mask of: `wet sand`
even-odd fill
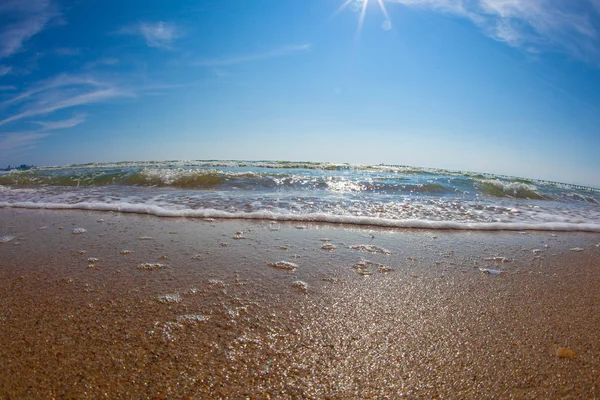
[[[378,229],[320,224],[272,223],[264,221],[171,219],[116,213],[0,209],[0,294],[0,398],[419,398],[600,398],[600,246],[600,234],[555,232],[485,232]]]

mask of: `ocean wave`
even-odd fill
[[[14,202],[16,203],[0,202],[0,208],[46,209],[57,210],[74,210],[107,211],[138,214],[153,215],[159,217],[210,218],[305,222],[347,224],[345,225],[361,225],[396,228],[406,228],[444,230],[524,231],[528,230],[543,231],[563,231],[600,232],[600,223],[594,223],[554,221],[520,222],[477,222],[455,221],[434,221],[418,219],[409,219],[397,220],[365,216],[337,215],[325,213],[307,213],[303,214],[283,213],[278,213],[266,210],[250,212],[231,212],[213,209],[168,209],[160,206],[144,204],[83,202],[74,204],[56,203]]]
[[[551,199],[551,197],[541,194],[536,186],[532,184],[519,181],[506,181],[487,179],[489,180],[478,180],[478,187],[484,194],[497,197],[510,197],[522,199],[534,199],[538,200]]]

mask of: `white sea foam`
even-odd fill
[[[173,294],[158,295],[156,299],[160,302],[163,303],[180,303],[182,300],[182,296],[177,293]]]
[[[268,265],[274,268],[293,271],[294,270],[298,267],[298,265],[294,263],[286,261],[280,261],[272,263],[268,263]]]
[[[303,281],[297,280],[292,283],[292,287],[293,287],[298,290],[306,293],[308,290],[308,285],[307,283]]]
[[[198,314],[187,314],[185,315],[181,315],[177,317],[177,321],[181,323],[195,323],[204,322],[208,320],[208,317],[203,316]]]
[[[276,221],[317,222],[388,227],[451,230],[498,230],[521,231],[533,230],[544,231],[567,231],[600,232],[600,222],[583,222],[581,218],[564,216],[556,216],[548,215],[541,221],[488,222],[472,222],[451,220],[435,221],[420,219],[391,219],[368,216],[340,215],[324,213],[309,213],[297,214],[281,212],[280,213],[267,210],[250,212],[231,212],[207,208],[203,209],[171,209],[156,205],[146,204],[85,202],[70,204],[66,203],[34,202],[0,202],[0,207],[5,208],[91,210],[154,215],[160,217],[214,218],[227,219],[258,219]]]
[[[167,268],[167,266],[163,264],[159,263],[142,263],[137,266],[137,269],[144,270],[155,270],[160,269]]]

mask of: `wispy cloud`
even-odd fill
[[[127,26],[116,32],[120,34],[133,35],[137,35],[141,36],[149,47],[152,47],[164,49],[171,49],[174,40],[182,36],[181,30],[173,24],[162,21],[156,22],[145,22]]]
[[[54,50],[55,53],[59,55],[66,56],[75,56],[79,55],[83,52],[80,48],[70,47],[59,47]]]
[[[119,64],[119,60],[115,58],[106,57],[90,62],[86,63],[83,67],[83,69],[93,69],[100,66],[113,66]]]
[[[59,75],[46,80],[35,85],[29,89],[2,103],[0,105],[5,106],[22,102],[40,93],[44,93],[52,92],[53,89],[58,89],[68,87],[86,86],[99,87],[107,87],[111,85],[89,76],[85,76],[64,74]]]
[[[0,126],[16,121],[35,116],[49,114],[56,111],[82,105],[100,102],[108,99],[130,95],[129,93],[120,90],[116,88],[109,88],[107,89],[102,89],[89,92],[66,98],[61,101],[44,107],[34,107],[11,116],[0,121]]]
[[[50,133],[44,132],[11,132],[9,133],[0,134],[0,151],[13,151],[20,148],[33,146],[41,139],[46,137],[50,135]]]
[[[198,60],[192,64],[197,66],[212,67],[220,67],[233,65],[256,61],[260,60],[292,55],[307,52],[311,50],[311,44],[300,44],[302,45],[283,46],[269,51],[230,57],[209,59]]]
[[[25,42],[40,32],[53,20],[60,17],[57,7],[49,0],[4,0],[0,5],[0,16],[12,22],[4,24],[0,31],[0,58],[6,58],[16,53],[21,50]]]
[[[5,75],[9,73],[12,69],[12,67],[4,65],[0,65],[0,77]]]
[[[559,51],[593,64],[600,65],[600,22],[596,11],[600,11],[600,0],[583,0],[579,1],[565,0],[385,0],[391,3],[398,3],[411,7],[417,7],[464,17],[469,19],[478,26],[489,36],[496,40],[504,42],[511,46],[521,48],[531,52]]]
[[[15,86],[11,85],[4,85],[0,86],[0,91],[8,91],[15,90],[16,88]]]
[[[50,114],[60,110],[100,102],[119,97],[133,96],[132,92],[118,87],[111,83],[87,76],[74,76],[63,74],[41,83],[0,104],[4,108],[12,109],[12,115],[0,120],[0,126],[13,122],[37,116]]]
[[[34,123],[42,126],[42,129],[45,131],[71,128],[80,124],[84,122],[87,117],[83,114],[79,114],[69,119],[56,121],[31,121]]]

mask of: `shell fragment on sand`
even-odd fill
[[[10,236],[8,235],[6,236],[1,236],[0,239],[0,243],[6,243],[12,241],[14,238],[14,236]]]
[[[81,228],[80,227],[72,229],[72,234],[82,234],[87,232],[88,231],[84,228]]]
[[[569,358],[571,359],[576,357],[576,353],[572,350],[569,348],[563,347],[561,347],[556,350],[556,356],[560,358]]]
[[[480,271],[484,273],[486,273],[492,275],[498,275],[502,273],[502,271],[493,269],[481,268],[479,268]]]

